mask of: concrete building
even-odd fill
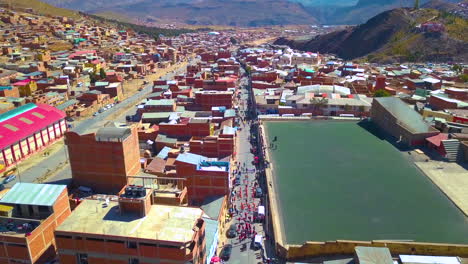
[[[55,228],[63,222],[71,213],[68,198],[68,193],[65,185],[38,184],[28,183],[16,183],[11,190],[6,193],[0,201],[0,229],[2,230],[0,236],[0,263],[45,263],[53,259],[56,254],[56,250],[55,239],[53,235]]]
[[[74,132],[67,132],[65,142],[68,148],[74,186],[84,186],[92,188],[95,192],[102,193],[118,192],[121,188],[127,184],[127,176],[132,176],[137,175],[140,169],[140,157],[137,127],[124,128],[116,127],[105,127],[100,129],[95,133],[80,135]]]
[[[374,98],[371,110],[371,117],[373,122],[382,130],[398,140],[398,141],[410,146],[421,145],[425,144],[426,138],[438,135],[440,132],[426,123],[420,115],[398,98],[392,97],[384,97],[380,98]]]
[[[205,232],[205,222],[202,217],[204,212],[198,208],[154,204],[150,203],[152,192],[144,188],[135,192],[126,188],[117,196],[105,201],[88,199],[83,201],[66,221],[56,229],[55,235],[59,252],[60,263],[75,264],[115,264],[186,263],[200,264],[205,262],[206,257]]]
[[[61,138],[68,128],[64,119],[66,117],[65,113],[51,106],[43,104],[36,104],[30,103],[7,112],[0,115],[0,166],[0,171],[19,162]]]

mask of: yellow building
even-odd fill
[[[13,84],[13,86],[17,87],[19,91],[21,97],[30,96],[37,90],[37,83],[31,80],[23,80],[25,81],[20,81]]]

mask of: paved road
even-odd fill
[[[251,171],[255,171],[255,167],[253,164],[254,156],[250,150],[252,146],[249,139],[250,137],[250,126],[248,122],[244,122],[241,126],[241,130],[238,134],[237,160],[245,170],[250,172],[241,172],[241,185],[234,188],[236,193],[234,201],[232,202],[240,212],[234,215],[234,217],[229,224],[236,224],[236,229],[240,222],[245,222],[239,219],[245,218],[245,212],[250,218],[255,210],[248,210],[248,208],[241,210],[241,203],[247,204],[264,205],[260,198],[253,198],[253,189],[256,183],[258,184],[256,177],[255,178],[256,173]],[[240,264],[252,264],[263,263],[263,256],[268,257],[274,257],[270,254],[265,254],[263,250],[255,250],[250,247],[253,239],[249,238],[242,241],[237,237],[232,239],[227,239],[227,243],[233,245],[233,249],[231,257],[227,263]],[[249,97],[247,87],[247,79],[241,79],[241,98],[239,101],[239,112],[242,113],[247,110],[247,104]],[[261,223],[254,223],[253,225],[256,233],[265,237],[264,225]],[[263,243],[266,248],[266,252],[270,253],[272,250],[269,243]],[[246,250],[241,250],[242,244],[246,244]],[[242,199],[237,195],[240,191],[242,194]],[[246,188],[248,194],[246,201],[245,194]],[[226,234],[221,234],[222,236],[226,236]]]
[[[6,187],[10,187],[20,180],[23,182],[41,182],[44,180],[50,183],[56,183],[65,184],[71,182],[71,171],[68,162],[68,155],[66,151],[66,145],[59,150],[49,156],[41,157],[43,159],[35,165],[24,171],[20,171],[17,178],[13,181],[7,184]],[[101,127],[111,119],[120,122],[125,122],[125,116],[135,112],[135,108],[130,106],[135,105],[146,97],[146,95],[150,93],[152,85],[148,84],[142,91],[137,92],[112,108],[96,116],[80,121],[71,122],[72,127],[71,130],[80,134],[83,134],[94,130]],[[181,68],[177,72],[165,74],[162,78],[168,79],[172,79],[176,73],[181,73],[185,71],[185,68]]]

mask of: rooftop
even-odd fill
[[[152,206],[146,217],[141,218],[134,215],[121,215],[118,209],[118,202],[110,201],[108,206],[104,206],[104,202],[97,200],[84,200],[75,210],[56,230],[59,231],[114,236],[159,240],[181,243],[187,242],[191,240],[194,234],[193,229],[198,219],[201,218],[203,213],[201,209],[197,208],[160,205],[152,205]]]
[[[375,98],[374,100],[378,101],[382,106],[394,116],[409,130],[414,133],[422,133],[431,132],[431,128],[429,124],[424,121],[421,115],[414,110],[408,107],[403,101],[398,98],[392,97],[382,97],[380,98]]]
[[[30,103],[7,112],[0,115],[0,149],[10,145],[54,123],[57,122],[65,117],[65,113],[51,106],[44,104],[36,104]]]
[[[175,104],[175,100],[171,99],[162,99],[158,100],[150,100],[144,105],[153,106],[171,106]]]
[[[104,127],[99,129],[96,133],[96,140],[99,141],[122,141],[126,139],[126,138],[132,134],[131,129],[127,128],[117,127]]]
[[[45,184],[25,183],[16,183],[11,189],[0,201],[0,203],[5,204],[20,204],[29,205],[48,206],[52,206],[63,191],[66,187],[66,185]]]

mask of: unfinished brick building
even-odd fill
[[[65,142],[68,148],[72,173],[73,185],[90,187],[94,191],[102,193],[116,193],[127,184],[127,176],[132,176],[137,175],[140,169],[140,160],[138,136],[137,127],[128,128],[114,127],[105,127],[100,129],[95,133],[80,135],[74,132],[65,133]]]

